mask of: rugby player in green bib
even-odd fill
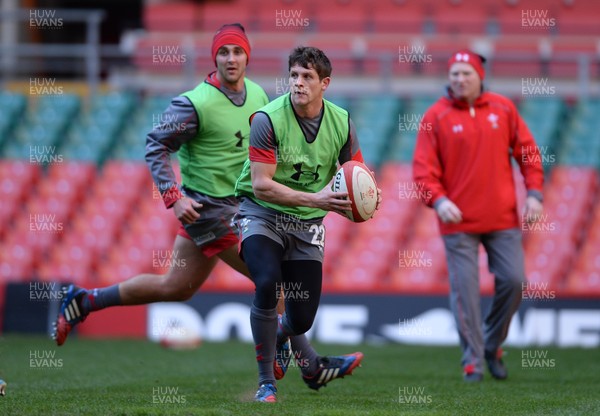
[[[268,97],[262,88],[245,77],[245,69],[250,57],[250,45],[244,29],[240,24],[228,24],[221,27],[214,36],[211,49],[212,57],[217,69],[195,88],[173,99],[160,120],[176,120],[175,127],[167,122],[158,125],[148,134],[146,144],[146,161],[167,208],[171,209],[182,224],[173,246],[174,260],[166,275],[142,274],[110,287],[88,290],[71,284],[67,289],[61,304],[53,336],[59,346],[65,342],[70,331],[92,312],[112,306],[145,304],[154,302],[183,301],[193,296],[208,277],[219,258],[236,270],[249,277],[249,272],[237,253],[238,231],[233,218],[237,211],[238,202],[234,195],[235,183],[248,156],[249,116],[268,103]],[[336,378],[344,376],[342,369],[349,356],[319,357],[304,335],[291,338],[291,345],[304,364],[303,375],[310,377],[325,368],[339,369]],[[171,154],[176,152],[179,160],[183,184],[178,185],[171,162]],[[283,377],[287,368],[282,360],[272,361],[279,378]]]
[[[240,200],[238,223],[242,242],[240,252],[249,270],[256,287],[250,318],[258,365],[258,390],[255,396],[256,401],[277,402],[276,375],[273,370],[272,358],[284,357],[288,338],[303,334],[311,328],[318,306],[321,294],[325,231],[322,220],[329,211],[343,212],[349,209],[351,203],[345,198],[348,194],[331,191],[331,182],[339,165],[351,160],[363,161],[354,126],[347,111],[324,99],[323,95],[330,83],[331,63],[322,51],[313,47],[297,47],[289,57],[290,92],[276,99],[256,112],[251,119],[249,157],[236,184],[235,193]],[[323,383],[341,375],[349,375],[361,362],[363,354],[358,352],[344,357],[335,357],[335,367],[325,363],[319,371],[304,375],[304,380],[312,387],[318,389]],[[284,293],[286,311],[281,315],[277,314],[276,307],[282,288]]]

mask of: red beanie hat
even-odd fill
[[[229,44],[239,45],[245,51],[249,62],[251,48],[243,26],[237,22],[233,24],[227,24],[218,29],[213,38],[211,53],[213,61],[216,66],[216,58],[218,50],[223,46]]]
[[[472,66],[479,76],[482,82],[484,80],[485,74],[485,70],[483,64],[486,60],[484,57],[469,50],[465,49],[457,52],[452,55],[448,61],[448,70],[455,63],[459,62],[466,63]]]

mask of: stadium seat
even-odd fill
[[[102,170],[102,179],[110,182],[115,181],[119,181],[125,179],[137,185],[146,181],[150,178],[150,173],[146,164],[144,163],[129,161],[107,161]]]
[[[18,241],[14,242],[6,241],[0,243],[0,284],[4,284],[10,282],[25,282],[30,281],[34,273],[35,260],[35,256],[33,251],[28,244]]]
[[[438,260],[432,262],[430,268],[394,268],[391,273],[391,289],[395,292],[404,294],[437,295],[446,294],[449,289],[448,283],[445,274],[445,268],[442,261]]]
[[[590,56],[597,54],[597,44],[594,36],[579,37],[578,42],[571,42],[569,37],[558,36],[553,38],[552,43],[552,50],[553,58],[548,64],[548,76],[555,78],[576,78],[579,74],[579,64],[576,59],[571,59],[577,55],[587,54]],[[563,24],[571,25],[561,17],[558,21],[558,29],[564,28]],[[589,35],[592,33],[588,32],[585,34]]]
[[[600,296],[600,273],[597,268],[593,270],[575,270],[570,273],[566,281],[564,289],[567,295],[574,295],[583,297],[596,298]]]
[[[493,55],[488,66],[490,73],[495,77],[511,77],[517,72],[522,80],[529,78],[538,80],[543,68],[543,62],[540,53],[540,46],[537,42],[519,37],[512,37],[508,38],[498,38],[495,42]],[[530,86],[533,92],[536,89],[532,86]],[[520,16],[517,21],[520,26]],[[533,62],[532,58],[537,58]],[[510,24],[514,23],[511,19]]]
[[[444,291],[447,284],[444,278],[446,268],[445,263],[445,253],[443,243],[439,233],[419,232],[415,229],[414,234],[399,247],[396,262],[391,269],[391,283],[392,287],[401,292],[415,293],[432,291],[433,292]],[[412,292],[410,286],[414,283],[416,292]],[[422,222],[427,222],[425,221],[416,220]]]
[[[426,30],[426,24],[431,18],[431,9],[421,2],[413,1],[405,1],[401,2],[392,0],[383,0],[370,3],[370,9],[368,25],[375,33],[401,33],[420,34]]]
[[[154,31],[196,31],[200,26],[201,5],[192,1],[179,1],[160,3],[154,3],[146,4],[143,8],[143,18],[144,26],[147,30]]]
[[[337,265],[339,258],[342,254],[344,248],[348,246],[349,227],[350,221],[340,215],[333,213],[329,213],[324,219],[323,223],[326,229],[325,238],[325,253],[323,267],[324,271],[324,275],[329,275],[333,268]]]
[[[370,8],[368,2],[357,0],[335,0],[328,3],[326,7],[313,7],[311,17],[311,29],[320,33],[337,32],[341,32],[360,33],[365,31],[367,24],[365,17],[369,14]],[[312,16],[316,21],[315,25],[312,24]]]
[[[93,256],[98,257],[104,254],[117,242],[121,232],[121,224],[122,218],[113,218],[111,214],[105,213],[89,213],[84,211],[73,220],[72,228],[65,236],[65,240],[86,248],[86,250],[90,250]]]
[[[414,232],[415,236],[431,238],[440,236],[437,216],[434,210],[430,208],[423,206],[419,206],[416,213],[416,220],[414,224]]]
[[[597,3],[590,1],[564,1],[558,12],[558,18],[556,22],[557,28],[556,32],[562,35],[573,35],[596,36],[600,35],[600,29],[597,24]]]
[[[0,114],[0,152],[7,141],[16,125],[18,125],[26,111],[27,101],[24,95],[5,91],[0,91],[0,106],[3,110]]]
[[[327,287],[328,291],[339,293],[364,293],[381,292],[384,288],[386,276],[386,266],[382,263],[377,261],[376,255],[370,251],[360,257],[361,260],[356,264],[345,263],[334,269],[331,275]]]
[[[24,186],[22,182],[19,178],[6,176],[4,177],[0,177],[0,191],[4,197],[2,207],[0,210],[4,211],[7,210],[13,211],[16,207],[24,202],[28,196],[28,187]]]
[[[7,234],[5,242],[12,243],[16,245],[20,244],[25,245],[31,249],[35,264],[47,255],[51,247],[57,243],[63,236],[66,225],[56,214],[45,212],[33,212],[24,210],[16,218],[12,225],[12,229]]]
[[[144,273],[148,273],[151,268],[150,266],[145,267],[141,264],[137,262],[125,261],[114,261],[101,264],[98,269],[96,281],[98,286],[109,286],[120,283],[136,275]]]
[[[488,26],[488,18],[490,13],[489,2],[478,0],[465,0],[453,1],[448,0],[438,2],[433,8],[433,14],[432,19],[435,33],[449,35],[470,34],[481,35],[485,34]]]
[[[0,161],[0,178],[5,178],[9,177],[15,179],[18,183],[20,187],[27,188],[33,187],[38,181],[42,175],[42,170],[39,165],[30,163],[29,160],[15,160],[5,159]]]
[[[537,36],[548,35],[556,33],[556,25],[551,24],[551,19],[560,20],[557,19],[559,11],[555,4],[558,2],[547,2],[536,0],[531,0],[526,4],[521,5],[518,1],[512,2],[508,1],[504,2],[497,2],[498,4],[493,10],[498,22],[500,34],[505,35]],[[530,10],[533,14],[529,16]]]
[[[77,245],[67,244],[63,243],[54,247],[51,251],[48,260],[41,263],[38,268],[38,276],[41,281],[69,281],[85,287],[93,286],[95,282],[92,273],[96,263],[94,258],[86,248]]]
[[[251,280],[239,273],[235,271],[222,261],[219,261],[212,273],[205,283],[202,286],[201,291],[222,290],[236,292],[254,292],[255,287]]]

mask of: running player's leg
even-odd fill
[[[238,253],[237,246],[232,246],[217,254],[219,258],[236,271],[242,274],[251,279],[250,274],[246,265],[240,257]],[[285,310],[285,305],[283,297],[284,296],[280,296],[277,305],[277,313],[281,315]]]
[[[291,341],[294,358],[298,361],[303,374],[310,375],[315,374],[319,367],[318,355],[308,341],[304,333],[310,329],[313,323],[320,300],[322,280],[322,263],[317,261],[301,260],[282,262],[282,278],[288,293],[284,293],[286,313],[283,313],[278,330],[278,345],[285,341],[289,335]]]
[[[133,305],[164,301],[184,301],[192,297],[208,277],[218,259],[214,257],[206,257],[196,245],[189,239],[177,234],[174,245],[172,266],[165,275],[150,274],[141,274],[118,284],[121,305]]]
[[[309,374],[317,371],[319,367],[319,356],[310,343],[305,334],[290,336],[291,346],[293,353],[293,357],[300,363],[300,367]],[[250,278],[250,274],[246,265],[240,257],[236,246],[231,246],[218,254],[219,258],[235,270]],[[284,377],[288,366],[290,357],[289,346],[281,345],[279,347],[284,348],[286,351],[279,353],[279,348],[277,349],[278,353],[274,362],[274,370],[276,378],[280,379]],[[279,296],[276,309],[278,315],[283,315],[285,311],[285,307],[284,296]],[[281,289],[280,293],[284,293]]]
[[[250,319],[255,346],[255,350],[259,373],[259,386],[266,385],[275,385],[275,379],[273,365],[275,355],[277,331],[277,313],[276,309],[277,301],[276,291],[281,280],[281,263],[284,252],[283,246],[270,238],[256,233],[244,239],[242,245],[242,253],[256,287],[254,300],[251,309]]]
[[[312,326],[319,305],[322,283],[322,262],[314,260],[290,260],[282,263],[282,278],[284,283],[286,304],[286,311],[281,320],[278,330],[278,344],[289,335],[308,331]],[[319,357],[309,343],[304,335],[291,336],[293,355],[301,370],[303,381],[311,388],[317,390],[333,380],[352,374],[354,369],[359,366],[364,355],[358,352],[341,356],[331,356]]]
[[[177,234],[173,249],[174,258],[171,267],[165,275],[152,274],[143,274],[135,276],[123,282],[104,288],[99,288],[88,290],[71,285],[61,303],[58,319],[55,323],[56,328],[53,337],[59,346],[63,344],[72,328],[86,318],[89,313],[112,306],[127,305],[135,305],[161,301],[179,301],[189,299],[198,289],[206,279],[216,263],[217,259],[213,257],[206,257],[190,239]]]

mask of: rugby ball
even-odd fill
[[[182,327],[174,328],[167,331],[161,336],[159,342],[162,347],[175,350],[188,350],[195,349],[201,346],[202,340],[199,335]]]
[[[348,161],[342,165],[335,175],[332,190],[335,192],[344,192],[348,193],[348,198],[352,202],[351,211],[348,211],[344,214],[352,221],[358,223],[366,221],[372,217],[376,209],[378,196],[378,188],[374,177],[368,167],[362,163],[355,161]]]

